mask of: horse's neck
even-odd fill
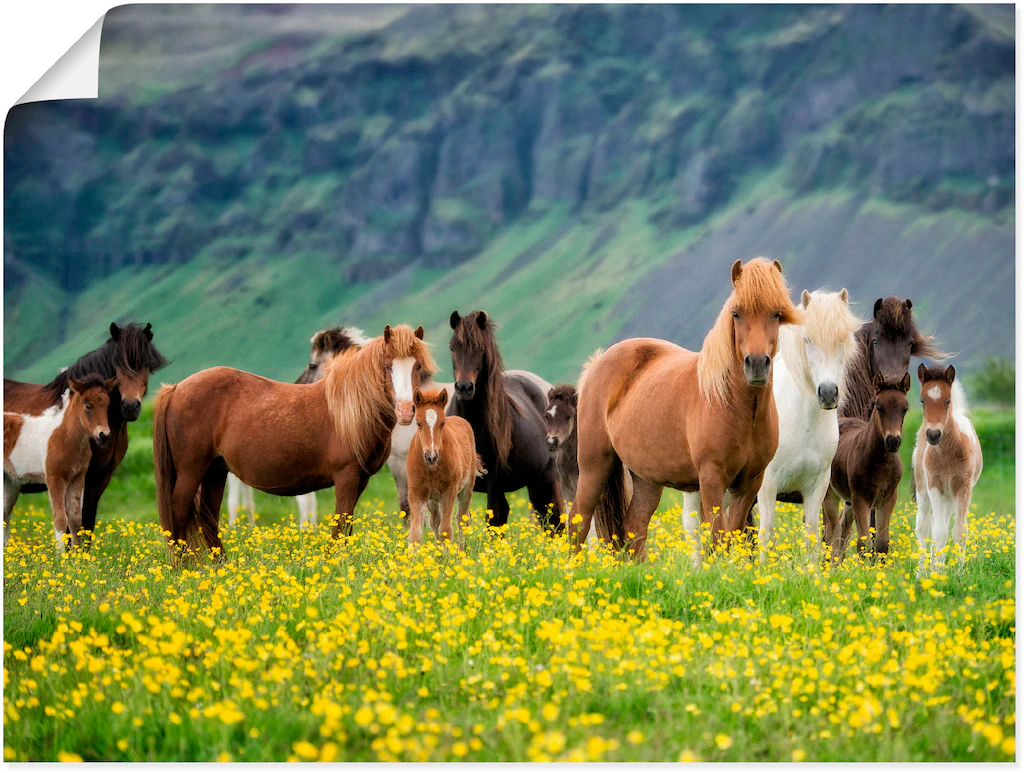
[[[730,396],[729,401],[733,409],[739,413],[750,417],[752,424],[767,420],[769,407],[773,397],[774,384],[773,375],[769,373],[768,383],[760,387],[756,387],[749,384],[743,371],[742,363],[733,366],[730,375]]]
[[[836,423],[836,414],[831,411],[825,411],[821,409],[816,395],[806,388],[806,373],[795,374],[787,360],[778,358],[772,368],[773,390],[779,415],[780,424],[784,422],[802,427],[809,427]]]
[[[54,429],[49,441],[59,443],[61,447],[75,456],[80,455],[89,445],[89,433],[84,425],[82,411],[80,406],[69,406],[64,412],[61,423]]]

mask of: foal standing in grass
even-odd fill
[[[917,509],[916,530],[921,550],[920,574],[927,573],[933,560],[937,568],[944,565],[950,518],[955,516],[953,539],[959,549],[959,561],[963,563],[967,529],[967,517],[973,490],[981,475],[983,463],[981,446],[973,426],[966,414],[966,399],[961,382],[955,380],[955,368],[951,365],[946,368],[928,367],[923,362],[918,369],[924,415],[913,454]]]
[[[104,379],[91,373],[80,380],[68,379],[68,391],[63,396],[61,405],[49,408],[38,416],[4,412],[4,545],[9,537],[9,524],[11,513],[21,491],[26,485],[45,483],[51,502],[57,548],[63,548],[65,535],[69,533],[74,546],[79,545],[83,519],[82,509],[86,474],[93,456],[92,441],[101,449],[106,447],[111,437],[108,415],[111,391],[117,387],[117,378]]]
[[[457,524],[459,549],[465,549],[463,521],[468,516],[475,480],[485,474],[482,462],[476,450],[473,430],[468,421],[457,416],[446,416],[448,401],[447,389],[422,392],[417,389],[414,395],[416,431],[411,443],[407,463],[410,522],[409,543],[414,546],[422,542],[424,519],[429,509],[431,517],[431,527],[437,540],[450,542],[453,536],[452,513],[454,503],[458,502]]]
[[[844,418],[840,420],[840,435],[838,448],[832,463],[832,474],[829,492],[824,501],[825,522],[825,541],[831,545],[833,562],[838,564],[844,558],[854,520],[858,531],[858,554],[868,549],[885,557],[889,548],[889,524],[896,501],[898,485],[902,476],[902,464],[898,453],[904,419],[908,409],[906,396],[912,379],[906,374],[897,382],[889,381],[880,373],[876,373],[873,382],[875,396],[868,419]],[[840,500],[846,503],[840,520],[839,508]],[[875,529],[873,545],[870,532],[873,523]]]

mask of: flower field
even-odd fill
[[[464,553],[447,553],[430,540],[415,554],[406,549],[401,521],[379,500],[361,505],[353,538],[334,543],[325,524],[314,535],[297,530],[293,521],[226,529],[226,560],[173,569],[155,521],[103,520],[92,551],[55,556],[48,517],[37,507],[19,507],[4,563],[4,755],[7,760],[924,760],[1011,760],[1015,758],[1015,521],[1011,515],[972,514],[966,566],[918,581],[911,504],[894,514],[893,552],[885,566],[850,560],[836,571],[824,570],[804,555],[797,507],[780,506],[778,549],[762,564],[741,548],[694,568],[675,505],[656,516],[650,562],[631,566],[594,547],[571,559],[564,540],[545,537],[527,516],[525,500],[514,498],[512,522],[504,539],[484,532],[482,514],[475,509]]]

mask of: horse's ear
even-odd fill
[[[439,402],[444,405],[447,405],[448,399],[448,395],[447,388],[443,388],[440,393],[438,397]]]
[[[956,372],[953,365],[949,365],[945,372],[945,379],[951,386],[955,379]]]
[[[414,405],[419,406],[422,401],[422,391],[418,388],[414,391],[413,400]]]
[[[414,332],[415,337],[423,341],[424,335],[424,328],[420,324]]]
[[[880,310],[881,310],[883,302],[883,298],[878,298],[874,304],[873,317],[877,318]]]
[[[840,299],[843,303],[848,305],[849,301],[849,294],[847,288],[843,287],[838,294]]]
[[[555,388],[551,387],[548,392],[547,395],[547,400],[549,404],[550,404],[552,400],[555,393]]]
[[[457,310],[454,310],[450,316],[450,325],[453,330],[457,329],[458,326],[461,320],[461,316]]]
[[[68,383],[70,388],[73,393],[80,394],[84,392],[84,387],[83,383],[77,380],[69,378]]]
[[[880,391],[884,385],[884,378],[881,372],[876,372],[874,376],[872,381],[874,390],[876,394]]]
[[[117,376],[106,380],[103,386],[104,390],[109,393],[113,391],[117,386]]]
[[[901,381],[901,387],[904,394],[908,394],[911,386],[911,377],[909,373],[905,373]]]
[[[115,342],[119,340],[120,333],[120,329],[115,322],[112,322],[109,329],[110,334],[111,338]]]
[[[741,260],[737,259],[733,264],[731,268],[731,280],[734,286],[736,284],[742,274],[742,264]]]
[[[153,341],[153,336],[152,327],[151,323],[147,323],[143,331],[143,332],[146,337],[148,341]]]
[[[927,368],[923,362],[919,364],[917,372],[918,377],[920,382],[923,384],[926,376]]]
[[[801,302],[802,306],[806,309],[809,305],[811,298],[810,292],[805,289],[801,294]]]
[[[386,325],[384,329],[383,336],[385,344],[389,344],[391,337],[391,329],[389,325]]]
[[[911,299],[910,300],[909,298],[905,300],[905,306],[907,310],[911,310],[913,306]]]
[[[781,274],[782,272],[782,267],[780,261],[776,259],[772,262],[776,270]]]
[[[477,315],[477,323],[480,329],[482,330],[486,329],[488,319],[487,312],[480,310]]]

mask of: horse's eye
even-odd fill
[[[774,319],[779,320],[781,319],[781,311],[777,311],[773,316]]]
[[[393,368],[392,364],[388,364],[386,367],[386,368],[389,372],[393,370]]]
[[[734,311],[733,310],[732,315],[733,319],[737,319],[738,320],[740,316],[738,312]]]
[[[418,373],[422,368],[422,365],[420,364],[416,364],[415,369]]]

